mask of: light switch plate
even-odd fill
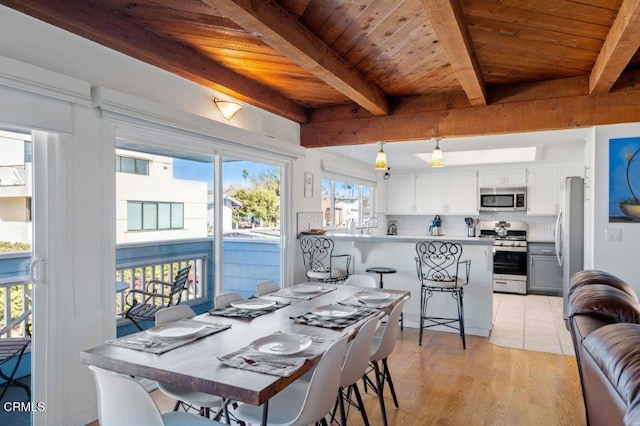
[[[618,242],[622,241],[621,240],[621,229],[617,229],[607,228],[606,230],[605,241]]]

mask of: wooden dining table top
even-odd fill
[[[289,305],[253,319],[245,319],[217,316],[206,313],[198,316],[194,319],[214,323],[231,324],[231,328],[195,341],[160,355],[112,345],[107,343],[81,352],[81,363],[125,374],[153,380],[254,405],[261,405],[312,368],[319,359],[309,360],[290,377],[282,377],[226,366],[218,358],[249,345],[257,339],[278,331],[289,333],[336,339],[347,330],[357,330],[364,323],[364,319],[343,329],[332,329],[296,323],[290,318],[307,313],[316,307],[335,303],[363,289],[353,286],[337,285],[335,290],[309,300],[301,300],[269,296],[261,297],[282,302],[291,302]],[[399,296],[408,295],[407,291],[385,289],[384,292]],[[402,297],[398,297],[382,310],[390,312]],[[330,285],[322,284],[324,288]]]

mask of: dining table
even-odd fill
[[[109,342],[81,351],[81,363],[140,378],[144,378],[187,389],[217,395],[229,401],[241,402],[264,407],[263,424],[267,424],[269,399],[313,368],[320,358],[307,359],[301,367],[288,376],[271,375],[225,365],[221,358],[250,345],[257,340],[278,332],[336,341],[343,332],[354,330],[353,336],[370,315],[344,327],[330,328],[312,325],[312,321],[306,322],[308,314],[328,306],[347,306],[346,300],[359,301],[352,296],[365,289],[359,287],[344,285],[334,285],[313,282],[300,284],[304,286],[315,286],[322,290],[316,294],[304,292],[301,299],[297,293],[287,293],[287,288],[270,295],[261,296],[261,300],[274,300],[284,306],[254,318],[217,316],[207,312],[196,316],[193,320],[231,327],[160,354],[119,346]],[[388,289],[366,289],[366,291],[380,291],[389,295],[389,301],[379,308],[371,309],[373,315],[381,310],[390,313],[393,308],[405,295],[409,295],[408,291]]]

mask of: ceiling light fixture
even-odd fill
[[[388,170],[386,154],[383,149],[384,142],[380,142],[380,149],[378,153],[377,154],[374,167],[377,170]]]
[[[436,137],[435,142],[436,142],[436,146],[433,151],[432,153],[431,160],[431,167],[435,167],[437,168],[442,167],[444,166],[444,162],[442,150],[439,147],[439,143],[440,139]]]
[[[218,111],[223,118],[227,121],[231,120],[239,111],[243,109],[242,105],[236,102],[232,101],[227,101],[219,99],[214,96],[213,101]]]

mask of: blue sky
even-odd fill
[[[208,189],[212,189],[213,169],[213,164],[189,160],[174,158],[174,177],[180,179],[202,181],[207,182]],[[246,169],[249,173],[249,177],[257,175],[275,167],[267,164],[244,161],[229,161],[224,163],[224,187],[233,184],[244,184],[245,180],[242,176],[242,171]],[[247,183],[250,182],[248,178]]]

